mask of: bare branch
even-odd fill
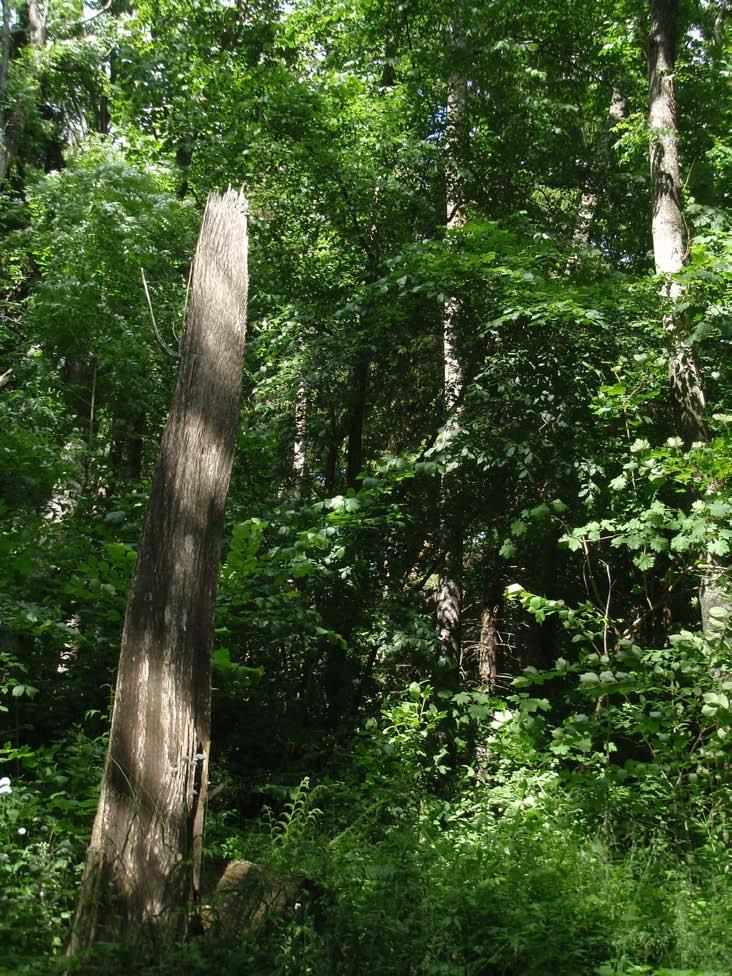
[[[153,329],[160,345],[165,352],[170,356],[175,359],[179,358],[177,353],[170,348],[165,342],[157,326],[152,304],[146,279],[143,267],[140,268],[143,286],[147,302]]]
[[[77,26],[83,27],[90,23],[103,14],[108,12],[111,6],[111,0],[107,0],[100,9],[91,14],[87,17],[82,19],[77,22]]]

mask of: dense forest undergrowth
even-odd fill
[[[732,975],[732,626],[729,569],[732,462],[730,32],[726,0],[488,1],[261,0],[2,0],[0,96],[0,973],[480,976],[724,976]],[[156,470],[171,533],[180,527],[170,485],[190,442],[158,455],[178,372],[196,378],[190,349],[204,303],[191,264],[206,197],[233,185],[248,198],[249,286],[242,396],[224,524],[212,636],[195,600],[161,614],[165,669],[157,695],[153,656],[130,639],[133,598],[151,542],[151,591],[164,592],[180,561],[144,519]],[[110,892],[91,895],[89,842],[101,793],[131,800],[116,829],[133,839],[143,818],[164,838],[152,859],[105,876]],[[143,778],[175,696],[207,685],[211,668],[211,739],[169,745],[151,780]],[[192,508],[181,553],[202,568],[215,505]],[[224,382],[206,374],[200,410],[216,437],[236,416],[217,417]],[[139,704],[116,687],[121,644],[142,667]],[[166,771],[186,766],[185,793],[163,811]],[[108,729],[116,693],[116,725],[138,748],[127,766]],[[160,890],[160,909],[132,912],[130,891]],[[207,794],[201,878],[197,812]],[[183,658],[186,627],[197,628],[192,658]],[[245,881],[217,894],[228,869]],[[78,923],[94,900],[93,922]]]

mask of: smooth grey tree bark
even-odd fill
[[[705,421],[705,405],[699,373],[692,350],[683,334],[683,322],[673,306],[682,294],[680,286],[671,279],[685,264],[687,253],[686,233],[682,207],[674,78],[677,41],[678,0],[652,0],[648,49],[650,156],[653,203],[652,232],[656,271],[667,277],[662,293],[672,304],[663,321],[672,346],[669,362],[669,377],[681,435],[687,444],[708,439]]]
[[[210,664],[216,588],[225,505],[231,471],[240,400],[247,303],[247,220],[243,196],[231,190],[208,198],[194,260],[191,296],[178,380],[155,471],[124,626],[108,750],[99,803],[78,900],[69,953],[93,944],[100,925],[131,938],[147,925],[174,931],[183,928],[191,895],[198,893],[204,807],[208,775],[210,727]]]
[[[653,200],[652,236],[656,272],[666,277],[661,293],[669,307],[663,318],[663,325],[670,341],[669,378],[679,433],[686,445],[708,441],[705,401],[699,372],[693,351],[685,335],[683,318],[677,308],[684,289],[672,278],[685,265],[688,249],[682,204],[674,75],[678,37],[679,0],[651,0],[648,58],[650,157]],[[720,606],[729,607],[729,595],[725,593],[724,575],[714,556],[709,552],[700,591],[700,603],[703,629],[708,628],[711,609]]]

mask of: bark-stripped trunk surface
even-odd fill
[[[442,653],[459,665],[461,656],[462,577],[463,561],[463,530],[461,517],[456,505],[454,475],[445,474],[442,479],[440,497],[440,545],[444,555],[436,599],[436,618],[437,636]],[[445,157],[446,227],[448,232],[458,229],[465,224],[464,193],[459,163],[459,150],[464,141],[467,112],[468,85],[463,73],[455,72],[448,81],[446,105]],[[458,348],[457,331],[462,310],[459,298],[451,297],[444,302],[442,319],[443,331],[443,396],[446,420],[445,441],[449,442],[459,431],[459,406],[464,382]],[[453,24],[456,51],[464,56],[465,39],[459,25]]]
[[[161,445],[125,620],[107,758],[98,809],[86,862],[70,944],[72,953],[93,943],[98,923],[131,936],[148,923],[176,931],[182,926],[190,894],[197,896],[210,738],[210,664],[215,597],[223,522],[239,412],[247,301],[247,223],[243,198],[232,190],[209,197],[195,254],[190,306],[177,385]]]
[[[654,210],[652,226],[653,243],[656,271],[668,277],[662,293],[672,306],[662,321],[672,346],[669,356],[669,377],[679,432],[686,445],[709,440],[705,419],[706,407],[699,373],[693,352],[683,333],[683,323],[673,307],[684,291],[671,277],[683,268],[687,253],[682,205],[674,79],[678,26],[678,0],[652,0],[648,52],[650,155]],[[710,553],[701,592],[702,625],[707,628],[710,609],[715,606],[729,606],[729,598],[724,596],[724,588],[720,583],[722,572]]]

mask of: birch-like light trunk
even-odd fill
[[[692,349],[684,334],[684,322],[676,307],[684,291],[672,277],[684,267],[687,255],[686,231],[682,206],[675,90],[674,79],[678,33],[679,0],[652,0],[648,49],[650,156],[653,203],[652,235],[656,271],[667,278],[661,294],[670,306],[662,321],[670,342],[669,379],[680,435],[687,446],[708,440],[705,401],[698,369]],[[729,601],[721,584],[722,573],[710,553],[700,593],[702,625],[707,628],[711,609],[716,606],[729,606]]]
[[[442,478],[440,497],[440,544],[443,554],[442,568],[439,577],[436,601],[436,616],[437,636],[442,653],[456,664],[460,664],[461,654],[462,583],[463,557],[463,528],[460,513],[456,509],[454,477],[446,473]],[[468,84],[461,66],[448,79],[446,106],[445,153],[446,224],[448,233],[461,227],[465,224],[464,190],[459,161],[467,115]],[[445,441],[449,442],[459,431],[459,410],[464,381],[458,346],[458,326],[462,310],[460,300],[453,295],[444,301],[442,318],[443,334],[443,397],[446,420]],[[452,27],[456,53],[460,59],[465,56],[466,40],[459,24],[454,21]]]
[[[294,493],[297,498],[302,497],[305,478],[306,460],[305,445],[307,394],[304,380],[300,379],[296,390],[294,415],[295,433],[293,445],[292,470],[292,475],[294,487]]]
[[[677,40],[678,0],[652,0],[648,55],[650,155],[653,202],[652,234],[656,272],[668,276],[663,295],[673,303],[664,320],[664,326],[670,338],[672,349],[669,361],[669,376],[681,435],[687,444],[707,440],[704,399],[699,374],[691,348],[685,340],[679,318],[672,306],[681,297],[681,287],[670,278],[683,268],[686,257],[686,234],[682,207],[674,78]]]
[[[194,259],[191,297],[178,380],[155,471],[124,626],[108,750],[99,804],[81,886],[70,946],[71,954],[93,943],[100,928],[132,938],[148,925],[178,932],[184,925],[188,906],[199,889],[203,816],[208,774],[210,727],[210,665],[215,598],[224,515],[239,412],[247,301],[247,221],[243,197],[231,190],[209,196]]]

